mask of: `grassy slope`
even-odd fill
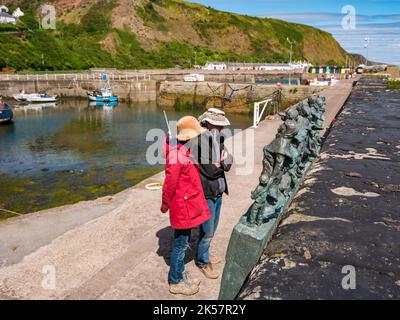
[[[86,69],[92,67],[143,68],[164,68],[178,66],[187,67],[193,60],[193,52],[197,51],[198,64],[203,64],[209,60],[252,61],[287,61],[290,52],[286,37],[296,40],[294,51],[294,59],[306,59],[315,63],[334,64],[344,63],[345,52],[330,34],[307,26],[271,19],[264,19],[222,12],[196,4],[187,3],[179,0],[139,0],[135,6],[131,0],[97,0],[75,1],[80,5],[65,7],[63,0],[53,0],[60,12],[56,31],[39,30],[34,17],[39,0],[35,1],[20,0],[19,4],[26,14],[16,27],[2,26],[2,31],[22,31],[24,36],[0,32],[0,42],[1,48],[0,63],[21,70],[37,69],[48,70]]]

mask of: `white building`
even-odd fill
[[[312,64],[306,61],[302,61],[298,62],[293,62],[291,65],[293,69],[299,69],[304,70],[309,68],[313,66]]]
[[[0,24],[16,24],[17,20],[16,18],[9,14],[5,12],[0,12]]]
[[[279,63],[274,64],[270,63],[272,64],[262,64],[258,69],[258,70],[265,71],[288,71],[293,70],[293,67],[289,64],[277,64]]]
[[[222,62],[211,62],[206,64],[203,69],[206,70],[215,70],[220,71],[227,70],[227,64]]]
[[[312,66],[309,62],[303,61],[305,62],[282,63],[249,63],[231,62],[225,63],[227,62],[214,62],[208,63],[202,68],[205,70],[214,70],[219,71],[223,70],[236,71],[254,71],[252,70],[261,71],[286,71],[301,70],[305,70]]]
[[[20,17],[24,16],[24,14],[20,8],[18,8],[14,11],[12,15],[9,14],[9,9],[5,6],[0,6],[0,24],[13,24],[15,25]]]

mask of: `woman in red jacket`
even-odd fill
[[[161,212],[166,213],[169,209],[171,226],[174,228],[174,243],[171,256],[170,267],[168,278],[171,293],[176,294],[193,295],[199,291],[199,281],[191,278],[185,270],[184,262],[186,251],[190,242],[191,229],[197,227],[210,219],[210,212],[206,202],[201,183],[198,164],[193,158],[189,141],[197,137],[205,130],[194,117],[184,117],[178,121],[177,126],[178,135],[177,136],[178,144],[175,146],[168,146],[166,153],[166,160],[165,179],[163,187],[162,202]]]

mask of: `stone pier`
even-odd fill
[[[163,182],[163,172],[119,194],[96,200],[30,214],[8,220],[0,224],[0,298],[5,299],[183,299],[186,297],[170,295],[168,291],[167,275],[173,234],[169,224],[168,216],[160,213],[161,191],[149,191],[144,188],[147,182]],[[250,193],[257,184],[261,169],[262,151],[264,146],[272,141],[281,122],[276,119],[262,122],[258,128],[246,130],[250,135],[254,134],[254,169],[244,172],[240,163],[235,163],[227,178],[230,186],[230,195],[224,199],[220,225],[212,246],[212,252],[224,258],[232,231],[239,219],[251,204]],[[328,88],[322,93],[327,99],[326,125],[330,124],[343,105],[352,89],[352,81],[340,81],[336,86]],[[190,299],[218,299],[220,280],[204,279],[193,263],[193,250],[190,250],[187,261],[186,268],[202,281],[200,292]],[[44,276],[43,272],[50,269],[55,271],[56,279],[55,287],[50,289],[42,286]],[[245,142],[246,134],[234,136],[233,140]],[[215,266],[221,273],[225,263]],[[238,157],[245,150],[236,150]]]

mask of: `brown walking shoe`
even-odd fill
[[[219,264],[223,261],[222,260],[219,256],[214,255],[210,255],[209,259],[210,263],[214,265]]]
[[[205,275],[206,278],[211,279],[217,279],[219,277],[219,273],[213,269],[213,268],[212,264],[209,264],[205,266],[200,268],[201,272]]]
[[[199,286],[201,282],[199,279],[195,278],[187,271],[186,270],[183,274],[183,281],[190,285]]]
[[[182,281],[180,283],[176,284],[170,284],[169,286],[169,290],[171,294],[179,294],[189,296],[194,295],[199,292],[199,286],[191,284],[186,283],[188,282]]]

